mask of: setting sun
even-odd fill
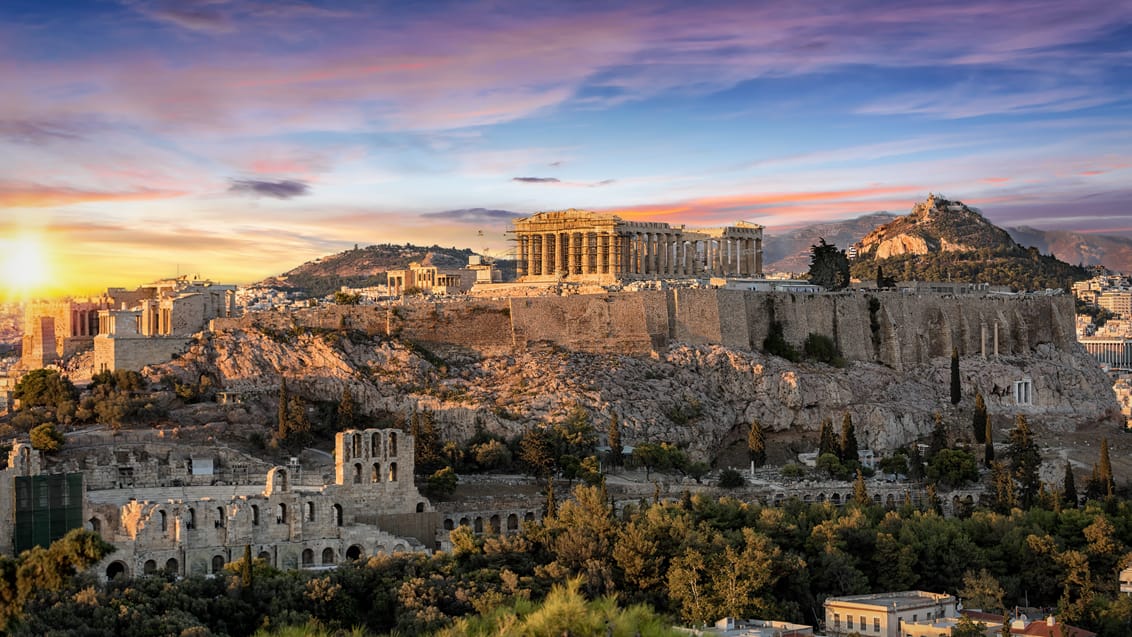
[[[21,298],[42,293],[51,280],[49,261],[45,247],[40,237],[28,233],[11,239],[0,240],[0,295],[12,299]]]

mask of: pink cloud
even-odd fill
[[[158,190],[145,188],[130,191],[100,191],[63,187],[48,186],[39,184],[9,183],[0,182],[0,206],[13,207],[45,207],[69,205],[78,203],[123,201],[148,201],[181,197],[187,193],[181,191]]]

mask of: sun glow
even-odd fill
[[[29,234],[24,234],[8,239],[0,239],[0,296],[10,300],[25,299],[31,296],[45,294],[53,280],[47,251],[40,236]]]

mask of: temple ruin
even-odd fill
[[[572,209],[563,211],[544,212],[514,221],[518,277],[521,282],[552,282],[564,280],[607,284],[625,280],[668,278],[750,278],[762,276],[762,226],[742,221],[732,226],[712,228],[690,228],[649,221],[630,221],[614,215]]]

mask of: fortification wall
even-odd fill
[[[811,332],[833,338],[847,360],[879,362],[899,370],[959,351],[960,356],[993,355],[997,330],[997,353],[1006,356],[1029,354],[1041,342],[1069,352],[1075,348],[1073,299],[1069,296],[1033,297],[957,297],[931,294],[911,295],[898,292],[821,294],[773,293],[715,289],[673,289],[591,295],[520,297],[503,300],[475,299],[464,302],[421,302],[389,307],[361,306],[327,306],[288,313],[268,312],[212,321],[215,329],[256,325],[282,329],[309,327],[332,329],[344,326],[416,341],[446,356],[457,352],[499,356],[515,349],[553,345],[585,352],[646,355],[675,341],[694,345],[717,344],[740,350],[760,350],[774,320],[781,324],[785,339],[799,348]]]

